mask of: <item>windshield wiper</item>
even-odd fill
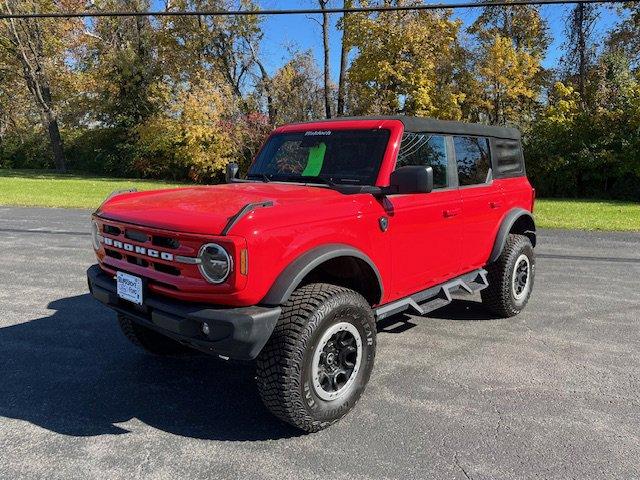
[[[269,183],[271,180],[267,174],[265,173],[261,173],[259,174],[251,174],[247,176],[250,177],[257,177],[261,179],[264,183]]]
[[[299,177],[303,183],[313,183],[317,181],[321,183],[323,183],[331,187],[337,186],[336,185],[332,178],[330,178],[319,176],[302,176],[300,177]],[[311,182],[307,181],[311,179]]]
[[[325,184],[331,187],[334,187],[338,185],[333,181],[333,178],[318,176],[287,175],[277,174],[274,176],[267,176],[267,174],[259,174],[258,173],[249,175],[252,177],[260,177],[266,182],[272,181],[293,182],[303,184]]]

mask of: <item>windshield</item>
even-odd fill
[[[376,130],[318,130],[278,134],[271,137],[256,159],[249,171],[248,177],[261,179],[311,183],[366,185],[374,185],[389,137],[389,130],[374,129]]]

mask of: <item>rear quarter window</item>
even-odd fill
[[[494,177],[498,178],[503,177],[519,176],[524,175],[524,162],[521,144],[519,140],[505,139],[493,139],[492,144],[494,171]]]

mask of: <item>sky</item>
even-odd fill
[[[323,56],[322,46],[321,15],[278,15],[265,17],[262,26],[265,35],[261,46],[263,61],[271,74],[284,64],[290,57],[289,50],[312,50],[319,65],[321,64]],[[541,13],[549,25],[552,42],[543,63],[544,67],[555,67],[562,54],[562,46],[565,40],[564,30],[568,12],[572,9],[570,5],[547,5],[541,7]],[[339,69],[341,33],[335,26],[341,14],[332,14],[331,19],[330,42],[331,53],[330,62],[332,79],[337,83]],[[256,0],[262,9],[318,8],[318,0]],[[600,15],[596,28],[596,38],[604,38],[605,32],[619,21],[615,9],[610,6],[602,6]],[[480,12],[480,8],[458,9],[453,16],[462,20],[465,27],[471,25]],[[425,0],[425,3],[454,3],[460,0],[437,0],[432,2]],[[159,0],[153,0],[154,8],[161,9],[163,2]],[[342,0],[333,0],[330,6],[337,7],[342,5]]]

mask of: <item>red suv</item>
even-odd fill
[[[407,310],[422,314],[451,302],[452,292],[481,292],[483,302],[496,316],[509,317],[522,311],[533,288],[535,232],[533,216],[534,192],[525,175],[520,135],[515,129],[399,116],[347,118],[282,126],[270,135],[243,179],[236,179],[237,165],[227,168],[227,184],[141,192],[120,192],[107,199],[93,215],[93,244],[99,263],[87,270],[91,295],[117,312],[120,326],[130,340],[154,354],[176,354],[195,349],[223,358],[256,362],[258,388],[265,405],[278,417],[304,430],[313,432],[331,425],[347,413],[361,396],[373,368],[376,345],[376,320]]]

